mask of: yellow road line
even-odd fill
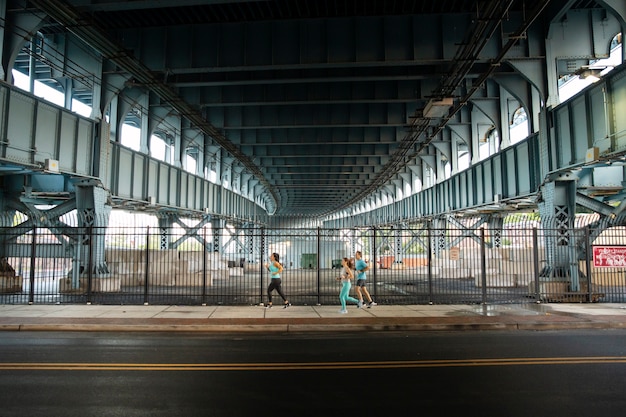
[[[191,364],[170,364],[148,363],[144,364],[132,363],[0,363],[0,371],[17,370],[37,370],[96,371],[222,371],[245,370],[273,370],[368,369],[419,368],[454,367],[503,366],[546,365],[599,364],[607,364],[626,363],[626,356],[603,356],[599,357],[566,357],[544,358],[505,358],[483,359],[441,360],[406,361],[322,362],[306,363],[302,362],[294,363],[229,363],[221,364],[217,363]]]

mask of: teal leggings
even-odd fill
[[[339,298],[340,298],[342,309],[346,310],[346,301],[349,301],[356,304],[358,303],[358,300],[348,295],[351,288],[351,282],[348,280],[344,280],[343,283]]]

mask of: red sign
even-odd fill
[[[593,263],[594,267],[626,267],[626,246],[593,246]]]

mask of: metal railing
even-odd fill
[[[551,268],[545,245],[557,233],[561,238],[564,230],[505,225],[504,229],[496,233],[483,227],[473,231],[457,229],[432,229],[426,226],[412,228],[312,229],[240,229],[235,233],[202,228],[191,238],[175,228],[141,227],[79,227],[35,228],[15,238],[14,228],[2,228],[3,254],[16,273],[3,273],[0,277],[0,304],[43,303],[250,305],[265,302],[269,275],[263,266],[271,252],[277,252],[284,267],[282,278],[284,291],[291,302],[297,305],[338,304],[338,264],[342,257],[353,257],[356,250],[360,250],[370,266],[367,276],[367,286],[375,301],[386,304],[447,304],[557,302],[626,302],[626,239],[626,229],[610,227],[591,242],[589,229],[584,227],[568,231],[568,237],[584,243],[582,249],[573,245],[566,246],[570,262],[565,267]]]

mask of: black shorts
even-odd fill
[[[357,279],[355,285],[358,287],[365,287],[366,283],[366,279]]]

